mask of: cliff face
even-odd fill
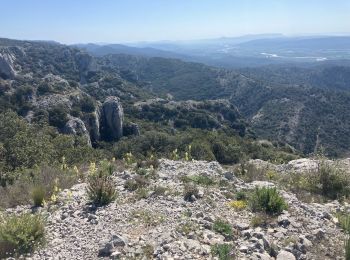
[[[15,77],[16,73],[14,67],[15,56],[6,48],[1,49],[0,47],[0,76],[5,79],[12,79]]]

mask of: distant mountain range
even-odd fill
[[[136,55],[148,57],[157,57],[181,59],[187,61],[200,62],[209,65],[230,68],[253,67],[264,65],[292,63],[292,64],[303,65],[310,63],[319,63],[343,59],[350,59],[350,36],[317,36],[287,37],[281,34],[263,34],[261,35],[250,35],[238,37],[226,37],[220,38],[189,41],[174,41],[152,42],[130,43],[125,45],[117,44],[78,44],[74,46],[84,49],[94,56],[101,56],[111,54],[121,54]]]

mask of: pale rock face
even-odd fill
[[[278,254],[276,259],[279,260],[294,260],[296,259],[294,255],[291,253],[283,250]]]
[[[88,123],[91,141],[94,142],[100,140],[100,113],[99,109],[95,109],[97,110],[93,112],[91,116],[88,120],[89,121]]]
[[[15,57],[8,52],[6,51],[2,51],[0,54],[0,77],[2,77],[6,79],[12,79],[15,77],[16,73],[13,67],[14,65]]]
[[[107,140],[116,140],[120,139],[123,135],[123,128],[124,114],[122,106],[119,98],[114,96],[110,96],[109,98],[108,96],[102,106],[101,123],[102,121],[101,127],[102,137]]]
[[[85,138],[86,138],[88,144],[91,146],[91,142],[89,133],[84,123],[81,119],[73,117],[70,117],[69,121],[66,124],[63,130],[63,132],[67,134],[71,134],[75,135],[82,136]]]

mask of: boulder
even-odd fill
[[[277,256],[276,260],[296,260],[295,256],[291,253],[287,251],[283,250],[282,251],[281,250]]]
[[[88,132],[84,123],[81,119],[74,117],[70,117],[70,118],[65,125],[63,129],[63,132],[66,134],[70,134],[75,135],[82,136],[85,138],[86,138],[88,144],[91,145],[91,142],[89,132]]]
[[[101,121],[101,136],[103,140],[109,141],[116,140],[120,139],[123,135],[123,126],[124,114],[122,106],[119,97],[111,96],[106,98],[106,99],[102,106]]]

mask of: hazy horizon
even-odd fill
[[[325,0],[312,0],[308,1],[296,0],[284,0],[280,1],[270,0],[264,1],[252,0],[238,1],[220,0],[216,1],[206,0],[199,2],[195,0],[172,0],[164,1],[160,0],[146,1],[139,0],[119,1],[111,1],[103,0],[98,2],[90,0],[63,1],[5,0],[1,4],[4,11],[0,18],[0,23],[3,25],[0,30],[0,37],[17,39],[36,40],[51,40],[67,44],[80,43],[118,43],[160,41],[177,41],[239,36],[253,34],[279,33],[287,35],[301,35],[310,34],[319,35],[350,34],[350,1],[340,0],[336,3]]]

